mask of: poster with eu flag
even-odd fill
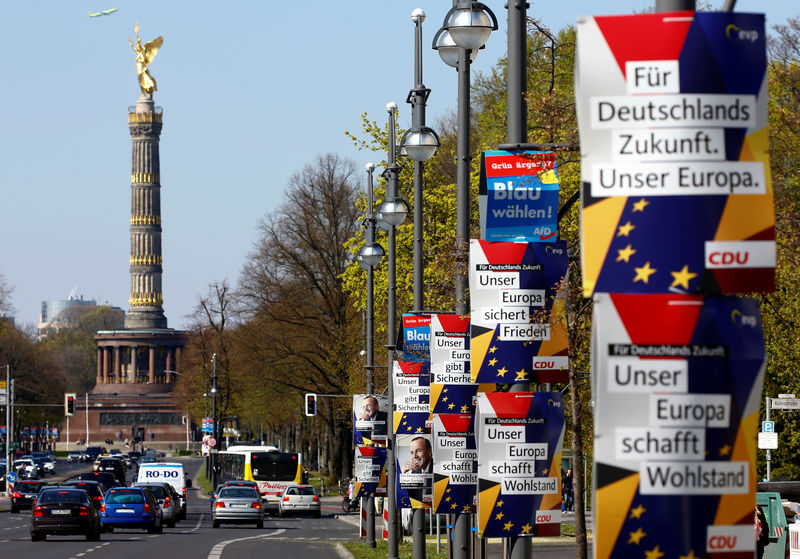
[[[766,361],[759,303],[752,298],[694,296],[670,294],[594,294],[592,362],[595,433],[594,458],[594,559],[657,557],[753,557],[755,552],[754,521],[757,434]]]
[[[580,17],[577,24],[576,105],[582,160],[581,252],[584,296],[597,292],[723,294],[774,291],[776,258],[775,225],[768,142],[766,38],[763,15],[733,12],[700,12],[684,11],[626,16]]]

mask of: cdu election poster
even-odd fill
[[[477,487],[477,475],[478,453],[476,446],[474,430],[474,414],[434,414],[433,430],[434,462],[433,512],[440,514],[469,513],[474,512]]]
[[[430,323],[430,412],[435,413],[457,414],[462,413],[472,413],[474,406],[473,400],[479,386],[472,382],[470,374],[470,320],[469,315],[433,314]]]
[[[554,153],[533,151],[485,151],[482,155],[479,193],[480,227],[482,239],[493,242],[553,242],[557,240],[557,224],[559,197],[559,186]]]
[[[360,498],[376,496],[385,496],[387,487],[386,468],[386,448],[382,447],[357,445],[355,448],[355,463],[354,465],[356,477],[355,494],[353,498]]]
[[[657,557],[752,557],[755,550],[754,526],[756,438],[766,361],[759,305],[756,299],[662,294],[596,294],[594,298],[592,362],[595,433],[594,496],[595,559]]]
[[[397,504],[398,508],[430,508],[433,500],[433,448],[430,434],[421,433],[406,435],[396,435]]]
[[[584,296],[597,292],[720,294],[774,291],[775,225],[768,147],[766,39],[763,15],[731,12],[685,12],[579,18],[577,27],[576,106],[582,156],[581,248]]]
[[[480,460],[478,466],[478,537],[560,536],[561,510],[561,467],[565,422],[563,403],[560,392],[515,392],[509,393],[478,394],[475,434]]]
[[[568,343],[566,323],[566,280],[568,265],[566,242],[561,241],[550,243],[494,243],[473,239],[470,244],[470,296],[471,308],[470,371],[473,382],[488,383],[566,382],[568,374]]]
[[[393,365],[394,401],[394,409],[393,432],[397,434],[412,433],[429,433],[432,419],[430,411],[430,363],[417,361],[402,361],[396,360]]]
[[[363,444],[367,445],[374,444],[385,446],[387,440],[389,413],[390,408],[387,396],[371,394],[354,394],[352,413],[354,429],[353,434],[353,444],[358,445]]]

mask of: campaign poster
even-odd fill
[[[515,392],[508,393],[479,394],[475,424],[475,436],[480,458],[478,466],[478,537],[560,536],[561,512],[561,468],[565,423],[563,403],[560,392]]]
[[[768,149],[766,38],[763,15],[733,12],[685,12],[579,18],[577,27],[576,104],[582,159],[581,249],[584,296],[597,292],[716,294],[774,291],[775,245],[774,208]]]
[[[397,346],[397,350],[400,355],[400,359],[404,361],[411,361],[426,362],[430,361],[429,341],[430,339],[430,325],[431,315],[427,312],[423,313],[404,313],[401,318],[401,327]]]
[[[396,435],[397,507],[402,508],[430,508],[433,500],[433,449],[430,434],[418,433],[419,434],[401,435]]]
[[[412,433],[429,433],[432,419],[430,411],[430,363],[426,362],[394,360],[392,380],[394,391],[394,413],[393,428],[395,434]]]
[[[354,428],[353,433],[353,445],[386,445],[388,429],[388,424],[390,408],[387,396],[371,394],[354,394],[353,399],[352,415]]]
[[[441,315],[435,314],[431,316],[430,329],[431,336],[430,349],[430,412],[435,413],[471,413],[474,407],[473,401],[478,385],[472,382],[469,370],[470,364],[470,319],[468,315]]]
[[[386,495],[387,482],[386,473],[386,447],[364,446],[359,445],[355,447],[355,471],[356,477],[355,494],[354,498],[361,498]]]
[[[477,477],[478,453],[476,446],[474,430],[474,414],[435,414],[432,431],[434,451],[433,481],[433,512],[440,514],[469,513],[474,512],[478,481]]]
[[[566,320],[566,300],[568,263],[566,243],[562,241],[551,243],[493,243],[473,239],[470,244],[471,364],[470,371],[473,382],[486,383],[551,383],[566,382],[568,378],[568,341]]]
[[[481,239],[493,242],[553,242],[557,240],[557,222],[559,203],[559,187],[555,154],[551,152],[529,151],[501,151],[495,150],[482,153],[479,192],[479,207]]]
[[[755,547],[753,521],[755,501],[756,443],[766,359],[759,307],[756,299],[718,296],[707,297],[684,295],[594,294],[592,358],[595,435],[594,456],[594,545],[595,559],[657,557],[754,557]]]

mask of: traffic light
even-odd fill
[[[305,416],[315,416],[317,413],[317,394],[311,393],[307,393],[305,396]]]
[[[75,412],[75,405],[76,393],[65,393],[65,416],[73,416]]]

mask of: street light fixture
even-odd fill
[[[495,15],[485,4],[468,0],[460,0],[446,14],[443,27],[447,28],[454,43],[461,48],[472,50],[481,48],[487,41],[493,31],[498,29],[498,24]]]

